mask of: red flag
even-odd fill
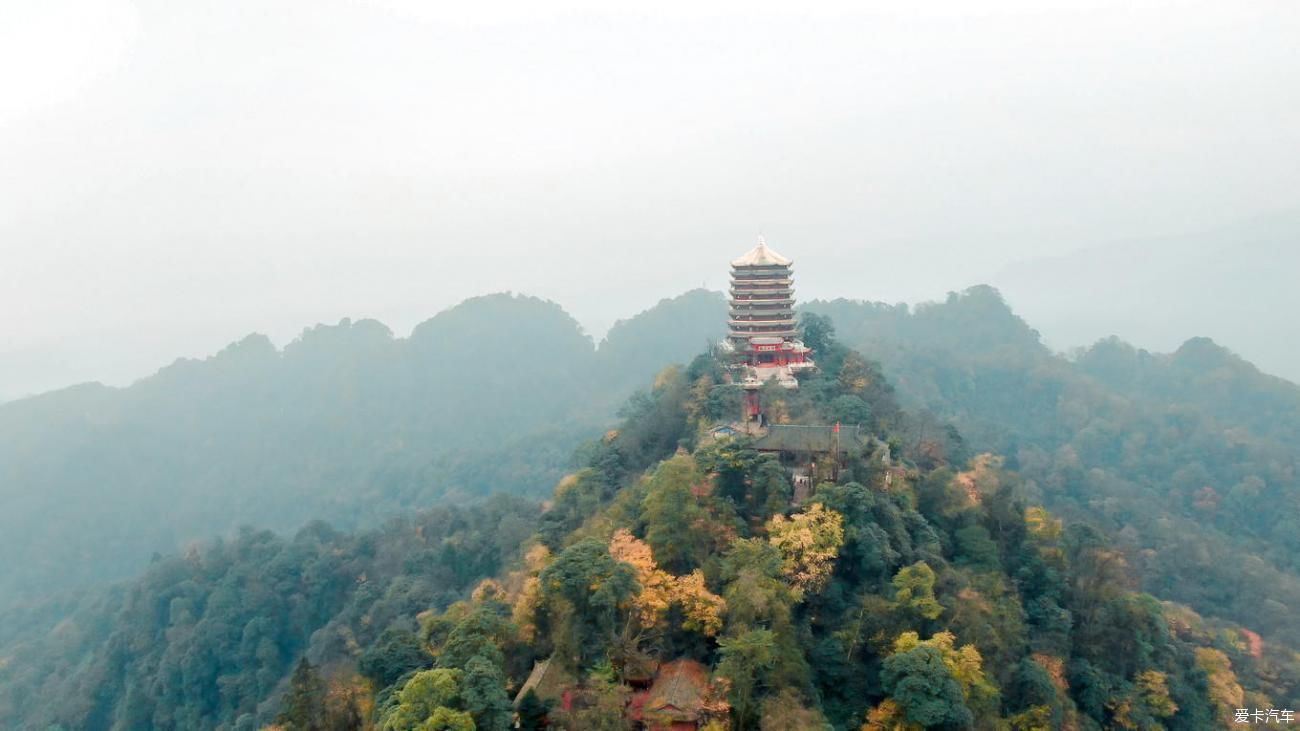
[[[837,421],[834,425],[833,429],[833,433],[839,433],[840,429],[840,423]]]

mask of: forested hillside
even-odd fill
[[[399,339],[373,320],[312,328],[281,351],[255,335],[204,361],[181,361],[125,390],[88,385],[0,406],[0,546],[7,556],[0,574],[0,726],[23,728],[260,728],[296,708],[326,708],[311,728],[403,727],[395,715],[411,670],[443,669],[415,686],[439,688],[447,728],[498,727],[502,703],[547,656],[590,706],[550,709],[559,728],[622,728],[624,683],[641,683],[642,668],[663,660],[687,678],[706,672],[708,711],[745,729],[771,715],[797,726],[960,727],[992,718],[1020,728],[1211,728],[1229,707],[1300,705],[1297,437],[1300,433],[1300,390],[1201,338],[1163,356],[1111,339],[1067,356],[1051,353],[990,287],[913,308],[842,300],[807,304],[803,324],[824,371],[778,409],[788,420],[863,421],[903,459],[893,477],[870,459],[801,506],[744,441],[709,445],[700,428],[734,412],[737,398],[708,358],[653,376],[662,363],[686,359],[722,332],[726,305],[716,293],[693,291],[615,326],[598,349],[557,305],[503,294],[466,301]],[[957,682],[943,698],[908,697],[905,671],[886,671],[890,657],[929,647]],[[591,561],[610,570],[611,595],[589,601],[561,589],[586,583]],[[622,405],[623,425],[600,440],[627,393],[655,377],[656,388]],[[143,579],[107,590],[66,591],[145,570]],[[540,719],[548,699],[531,698],[528,712]],[[836,338],[879,362],[851,358]],[[544,513],[535,502],[559,482]]]
[[[842,300],[810,303],[805,310],[829,317],[845,340],[878,358],[906,405],[927,410],[956,425],[972,449],[1002,452],[1026,480],[1027,496],[1064,516],[1096,526],[1113,540],[1143,588],[1162,597],[1186,603],[1207,615],[1224,617],[1291,648],[1300,647],[1300,479],[1300,387],[1267,375],[1206,339],[1191,340],[1173,354],[1157,356],[1111,338],[1067,358],[1047,352],[1032,329],[1010,311],[995,290],[980,286],[942,302],[913,308]]]
[[[123,390],[88,384],[0,405],[0,583],[0,608],[59,591],[132,575],[143,569],[152,552],[172,553],[188,542],[228,533],[243,523],[289,532],[316,518],[343,528],[375,525],[386,515],[443,500],[461,502],[496,492],[541,496],[567,468],[573,449],[583,438],[609,425],[619,404],[664,363],[689,357],[724,325],[716,318],[689,316],[703,302],[720,303],[718,295],[697,290],[616,325],[600,349],[558,305],[531,298],[497,294],[467,301],[417,326],[408,338],[396,338],[383,324],[370,320],[315,326],[279,351],[264,336],[252,335],[203,361],[181,360]]]
[[[742,729],[1205,729],[1226,724],[1236,706],[1279,707],[1297,696],[1295,666],[1255,651],[1247,633],[1133,589],[1133,568],[1100,531],[1055,516],[1035,503],[1036,488],[996,454],[972,454],[958,434],[900,408],[879,366],[838,345],[815,319],[807,338],[819,343],[823,369],[794,393],[769,388],[766,407],[776,420],[815,425],[851,412],[871,436],[839,476],[796,505],[785,469],[743,437],[715,437],[709,427],[733,413],[738,394],[710,354],[657,375],[653,389],[629,402],[621,426],[581,448],[581,468],[561,479],[543,513],[525,499],[499,497],[471,509],[442,508],[352,535],[315,523],[288,540],[254,530],[156,562],[144,578],[81,606],[54,631],[24,638],[0,660],[0,722],[20,728],[301,729],[508,729],[617,729],[636,722]]]

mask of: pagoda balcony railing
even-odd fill
[[[788,271],[759,272],[733,271],[732,276],[732,280],[749,281],[768,281],[774,279],[792,279],[792,273]]]
[[[769,297],[760,299],[756,298],[742,299],[732,298],[732,307],[736,307],[742,304],[747,307],[794,307],[794,297]]]
[[[782,302],[794,300],[794,292],[790,289],[784,290],[742,291],[732,290],[730,299],[734,301],[755,302]]]
[[[727,314],[733,320],[749,321],[754,320],[794,320],[794,313],[787,310],[780,310],[749,312],[733,310]]]
[[[792,309],[794,302],[793,298],[784,298],[782,299],[754,300],[732,300],[729,305],[732,310],[762,310],[785,309]]]
[[[733,289],[738,288],[746,289],[751,288],[766,288],[793,287],[793,278],[746,279],[733,278],[730,285]]]
[[[790,325],[782,326],[746,326],[749,324],[731,325],[727,337],[734,339],[745,339],[751,337],[769,336],[774,337],[787,337],[792,338],[797,337],[798,333],[794,326]]]
[[[733,333],[728,337],[735,342],[737,350],[741,352],[747,351],[750,339],[756,337],[765,337],[780,338],[786,340],[790,340],[797,337],[797,332],[792,330],[786,331],[771,331],[748,333]]]
[[[744,353],[750,351],[750,339],[757,337],[765,337],[778,338],[784,340],[792,340],[798,336],[794,331],[782,331],[780,332],[750,333],[733,333],[728,337],[733,343],[733,351],[739,353]]]

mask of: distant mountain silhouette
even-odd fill
[[[6,557],[0,577],[0,596],[17,603],[134,574],[150,556],[251,523],[287,531],[319,518],[343,528],[366,526],[405,509],[464,502],[495,492],[542,496],[569,467],[575,447],[611,426],[616,408],[666,364],[687,361],[724,332],[726,304],[718,293],[696,290],[662,302],[613,328],[598,347],[558,305],[534,298],[500,294],[471,299],[422,323],[404,340],[371,319],[311,327],[282,350],[254,334],[203,360],[180,360],[126,389],[88,384],[0,405],[0,550]],[[1071,359],[1053,353],[992,287],[980,286],[916,308],[850,300],[808,303],[804,309],[831,317],[841,340],[879,361],[904,405],[955,426],[972,449],[1001,452],[1027,476],[1032,498],[1070,517],[1142,539],[1131,547],[1151,591],[1242,622],[1272,635],[1300,638],[1300,622],[1284,610],[1260,614],[1258,606],[1300,606],[1300,509],[1296,464],[1300,456],[1300,388],[1260,371],[1210,340],[1192,339],[1171,355],[1153,354],[1110,338]],[[1191,577],[1214,576],[1226,582],[1241,565],[1252,566],[1252,581],[1233,594],[1208,596]],[[1200,562],[1183,544],[1193,536],[1219,558]]]
[[[204,360],[179,360],[125,389],[86,384],[0,405],[0,555],[0,595],[10,600],[131,575],[156,551],[169,552],[188,541],[228,532],[243,522],[290,530],[318,517],[345,527],[371,523],[397,510],[502,491],[537,495],[553,486],[579,442],[599,433],[623,399],[664,365],[702,350],[709,333],[721,326],[717,294],[698,292],[667,301],[615,327],[599,353],[575,320],[553,302],[501,294],[473,298],[418,325],[407,339],[396,338],[381,322],[365,320],[310,327],[280,352],[262,335],[251,335]]]
[[[1300,210],[1202,232],[1094,246],[1063,256],[1027,260],[1009,266],[990,277],[1019,313],[1033,321],[1054,348],[1065,348],[1089,343],[1113,335],[1154,350],[1172,350],[1188,338],[1208,336],[1249,357],[1265,370],[1300,382],[1300,323],[1294,315],[1300,311],[1300,288],[1295,287],[1295,273],[1300,270]]]

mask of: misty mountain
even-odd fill
[[[586,447],[574,470],[556,485],[550,505],[502,494],[471,506],[411,511],[373,529],[347,533],[315,521],[289,538],[250,528],[154,562],[140,578],[94,594],[48,631],[34,615],[10,615],[11,637],[0,636],[0,723],[24,728],[133,729],[326,729],[515,728],[555,730],[622,729],[665,718],[732,720],[741,729],[961,728],[974,730],[1138,728],[1196,731],[1226,724],[1245,697],[1259,706],[1286,706],[1298,690],[1300,658],[1270,638],[1264,645],[1245,628],[1144,593],[1131,584],[1123,531],[1109,536],[1025,502],[1037,493],[1031,478],[1006,468],[1015,456],[973,455],[956,434],[900,407],[886,375],[823,328],[817,333],[822,366],[795,390],[769,389],[768,407],[800,424],[827,424],[846,400],[859,405],[860,427],[875,438],[844,456],[843,471],[797,502],[780,461],[748,437],[714,439],[709,428],[732,409],[721,395],[733,390],[723,363],[710,351],[660,372],[653,388],[630,399],[616,428]],[[916,352],[940,348],[977,320],[1011,338],[970,357],[976,362],[1026,364],[1027,328],[985,287],[909,313],[869,306],[892,326],[914,324]],[[845,322],[871,330],[869,316]]]
[[[1065,255],[1026,260],[1007,266],[990,278],[1022,315],[1032,320],[1054,347],[1062,348],[1091,343],[1112,335],[1153,350],[1171,351],[1192,337],[1208,337],[1250,357],[1262,369],[1300,382],[1300,361],[1294,344],[1300,341],[1300,291],[1295,285],[1296,272],[1300,272],[1300,213],[1290,213],[1181,235],[1133,240],[1087,248]]]
[[[808,303],[806,310],[830,316],[844,339],[880,361],[905,406],[929,412],[956,426],[972,450],[1005,453],[1027,481],[1027,498],[1069,518],[1093,524],[1113,536],[1133,564],[1135,578],[1155,595],[1189,604],[1202,613],[1223,616],[1295,646],[1300,643],[1300,623],[1293,608],[1300,607],[1300,494],[1300,386],[1264,373],[1213,341],[1195,337],[1170,354],[1152,354],[1111,337],[1071,358],[1050,352],[992,288],[976,287],[941,302],[910,308],[844,300]]]
[[[467,500],[493,492],[538,495],[549,489],[567,466],[576,444],[600,432],[628,393],[647,384],[661,366],[697,352],[723,324],[713,309],[721,302],[715,293],[694,292],[672,299],[615,326],[600,349],[558,305],[530,297],[495,295],[473,298],[422,323],[405,339],[373,319],[310,327],[281,351],[261,335],[251,335],[204,360],[181,360],[124,389],[89,383],[0,406],[0,554],[7,556],[0,577],[0,594],[9,601],[135,574],[154,552],[169,553],[190,541],[223,534],[244,523],[290,531],[315,518],[343,527],[367,525],[404,508]]]
[[[614,327],[598,348],[557,304],[504,294],[475,298],[430,319],[403,339],[369,320],[310,328],[282,350],[253,335],[203,361],[183,360],[123,390],[88,384],[0,406],[0,487],[8,508],[0,517],[0,548],[9,557],[0,583],[5,595],[54,622],[71,605],[31,603],[52,590],[83,587],[136,573],[150,556],[251,523],[285,531],[322,518],[343,529],[368,526],[408,508],[467,502],[496,491],[541,497],[569,467],[576,446],[607,428],[618,405],[665,364],[687,359],[723,329],[726,305],[718,294],[699,290],[666,301]],[[1205,339],[1193,339],[1171,354],[1154,354],[1110,338],[1070,358],[1053,353],[992,287],[976,287],[938,302],[913,307],[846,300],[807,303],[805,311],[830,317],[842,339],[878,361],[903,405],[931,418],[935,434],[954,424],[968,452],[999,451],[1024,475],[1027,497],[1070,519],[1096,525],[1121,547],[1142,587],[1295,646],[1300,633],[1292,608],[1300,605],[1296,434],[1300,432],[1300,390]],[[925,441],[927,427],[907,438]]]

